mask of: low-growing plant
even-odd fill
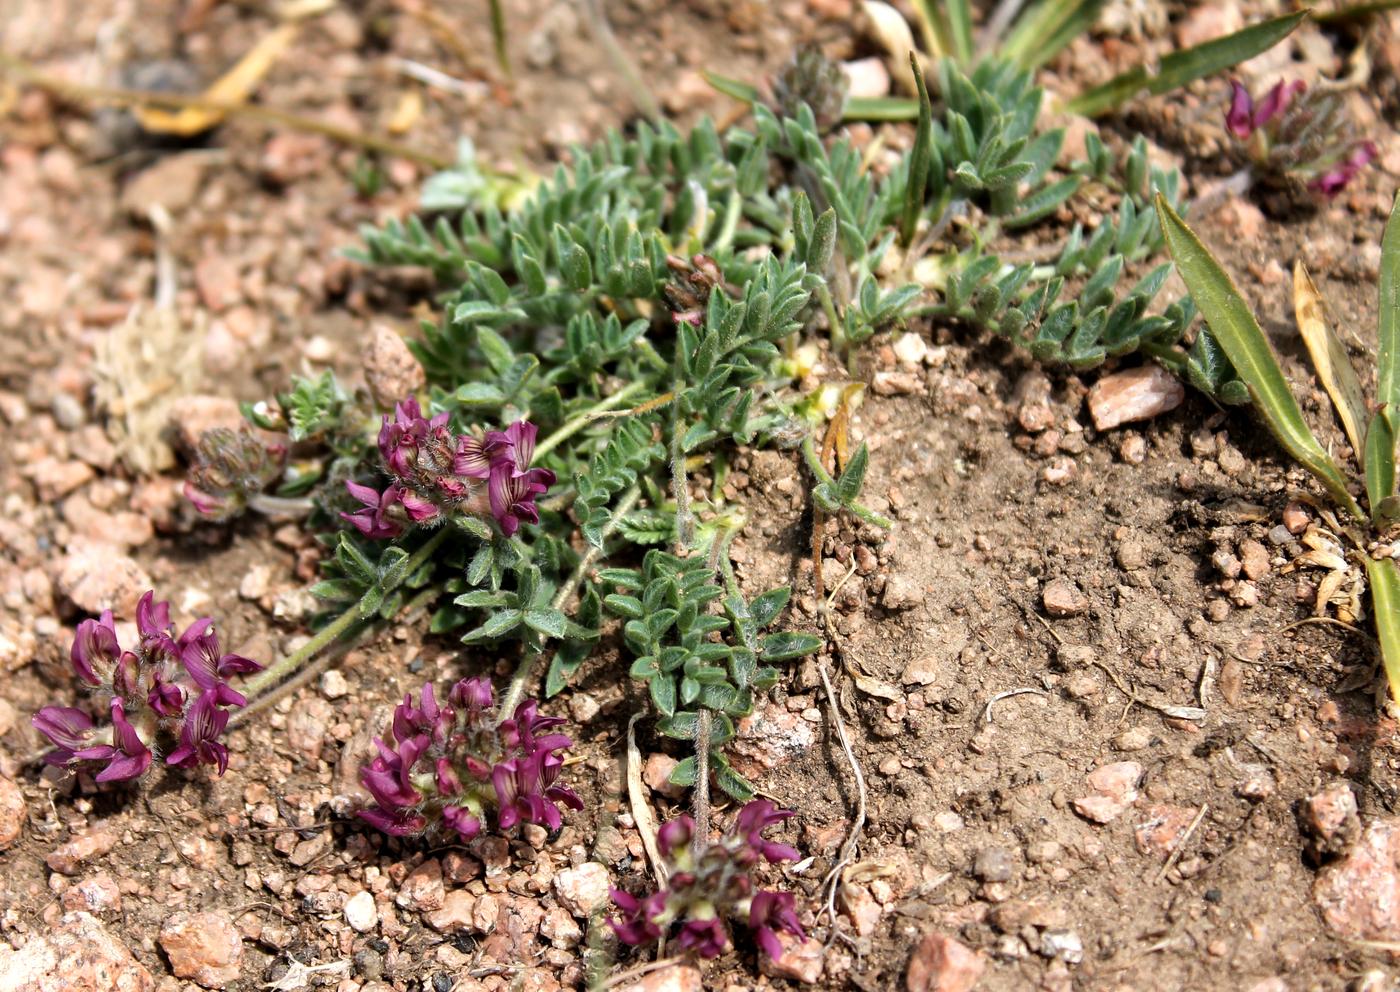
[[[171,624],[169,603],[155,600],[151,590],[142,596],[135,609],[138,641],[134,649],[120,646],[112,612],[79,623],[70,653],[72,668],[80,684],[92,694],[94,708],[107,723],[100,725],[86,709],[64,706],[44,706],[31,722],[56,748],[45,757],[50,764],[95,771],[96,783],[136,780],[150,770],[156,753],[164,753],[166,765],[187,768],[213,764],[222,776],[228,765],[228,750],[219,740],[228,723],[230,710],[246,706],[247,699],[229,685],[228,676],[259,671],[261,664],[221,649],[212,618],[200,617],[177,636]]]
[[[1232,81],[1232,96],[1226,116],[1227,131],[1240,143],[1249,162],[1245,182],[1258,178],[1268,184],[1296,191],[1300,188],[1327,198],[1335,197],[1379,153],[1374,142],[1358,138],[1344,102],[1344,93],[1333,87],[1307,87],[1301,80],[1278,82],[1257,102],[1239,81]]]
[[[244,411],[254,426],[285,438],[230,433],[207,438],[191,479],[191,497],[213,517],[298,504],[329,553],[314,591],[326,607],[317,636],[249,682],[249,694],[264,695],[336,639],[415,604],[431,607],[430,631],[517,654],[517,668],[492,721],[453,702],[428,720],[429,700],[406,704],[365,777],[377,801],[369,820],[399,833],[478,823],[494,808],[498,826],[523,816],[555,826],[554,806],[510,805],[504,785],[524,796],[549,795],[557,756],[535,768],[502,736],[533,678],[543,673],[546,697],[561,692],[615,620],[664,734],[690,743],[695,752],[679,764],[672,781],[695,787],[696,819],[705,825],[709,784],[745,801],[754,790],[727,762],[724,747],[782,664],[821,647],[815,635],[777,630],[789,590],[743,595],[728,559],[729,544],[744,521],[743,507],[721,497],[735,445],[798,446],[811,428],[807,402],[789,386],[805,365],[794,353],[796,332],[825,320],[838,341],[859,340],[905,313],[917,287],[886,289],[875,274],[892,242],[903,179],[873,180],[848,141],[825,146],[805,105],[794,120],[767,115],[752,132],[642,126],[634,140],[610,135],[526,196],[493,197],[469,153],[459,183],[448,174],[430,179],[424,193],[436,210],[365,232],[365,261],[426,267],[439,283],[441,316],[407,344],[422,367],[424,386],[380,415],[365,392],[349,393],[327,373]],[[857,503],[868,458],[863,447],[823,499],[887,525]],[[461,770],[493,762],[490,787]],[[512,760],[521,776],[497,783],[495,771]],[[455,771],[438,782],[441,759]]]
[[[1278,359],[1248,305],[1217,260],[1161,196],[1156,203],[1160,224],[1176,265],[1210,327],[1212,337],[1237,373],[1265,424],[1287,453],[1319,481],[1342,517],[1337,528],[1352,564],[1361,563],[1370,591],[1371,608],[1393,707],[1400,704],[1400,572],[1394,556],[1395,525],[1400,521],[1400,499],[1396,490],[1395,450],[1400,394],[1400,196],[1396,199],[1383,236],[1379,284],[1377,382],[1373,403],[1368,411],[1361,384],[1343,346],[1327,322],[1323,301],[1301,263],[1294,270],[1294,298],[1297,320],[1312,362],[1336,409],[1362,474],[1364,507],[1354,494],[1343,470],[1309,428],[1281,370]]]
[[[559,754],[573,745],[564,733],[545,733],[567,722],[563,718],[540,716],[535,700],[523,701],[509,717],[499,718],[492,711],[495,693],[485,678],[462,679],[450,689],[446,704],[438,704],[431,684],[424,685],[417,699],[409,693],[396,708],[389,732],[374,741],[379,755],[360,771],[361,782],[374,799],[374,806],[360,811],[361,819],[394,836],[414,836],[427,833],[449,839],[469,840],[491,824],[486,811],[493,811],[495,828],[505,832],[520,823],[535,823],[555,832],[563,824],[559,805],[581,810],[582,802],[572,790],[557,782],[564,760]]]
[[[1029,73],[1008,62],[987,59],[967,75],[955,59],[937,62],[938,115],[916,59],[910,66],[919,94],[915,142],[880,184],[848,167],[833,174],[821,164],[838,162],[839,139],[826,156],[818,117],[804,105],[782,126],[792,157],[812,169],[837,217],[838,250],[861,280],[856,298],[870,298],[866,307],[849,309],[837,343],[863,340],[897,303],[895,312],[956,320],[1007,339],[1042,362],[1089,370],[1109,358],[1140,351],[1227,402],[1239,399],[1227,363],[1205,345],[1184,348],[1181,342],[1195,315],[1189,299],[1170,302],[1157,313],[1152,307],[1170,268],[1163,263],[1124,287],[1126,270],[1163,250],[1150,205],[1159,190],[1180,210],[1180,174],[1151,164],[1146,139],[1136,138],[1124,154],[1117,157],[1096,134],[1086,136],[1086,159],[1058,169],[1065,129],[1044,127],[1044,94]],[[992,247],[1004,234],[1045,224],[1077,197],[1116,197],[1119,206],[1090,231],[1077,223],[1042,258],[1006,258]],[[755,88],[719,81],[720,89],[753,101],[758,132],[772,136],[777,116],[760,102]],[[804,54],[782,78],[825,79],[814,67],[814,55]],[[903,254],[883,295],[873,273],[890,269],[890,253]],[[922,288],[933,300],[905,306]],[[875,319],[852,319],[863,312]]]
[[[662,862],[658,870],[664,881],[658,890],[640,898],[617,888],[611,890],[611,899],[624,915],[607,921],[621,942],[637,947],[663,940],[673,927],[680,927],[675,941],[683,950],[705,958],[715,958],[729,947],[731,921],[747,927],[761,951],[774,960],[782,956],[783,948],[778,935],[785,932],[802,940],[806,936],[797,915],[794,896],[786,892],[758,889],[752,872],[762,864],[796,860],[799,853],[789,845],[767,840],[762,835],[765,829],[796,814],[775,808],[767,799],[752,800],[738,811],[729,830],[717,840],[711,840],[688,815],[666,822],[657,832],[657,845]]]

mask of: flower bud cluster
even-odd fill
[[[663,825],[658,832],[658,845],[669,872],[667,887],[642,899],[615,889],[610,892],[612,900],[624,914],[621,919],[608,921],[621,942],[639,946],[661,939],[673,925],[680,924],[676,944],[707,959],[720,955],[730,943],[725,920],[737,921],[748,928],[765,954],[776,959],[783,953],[778,933],[784,931],[805,940],[792,893],[756,889],[750,873],[762,860],[771,863],[797,859],[798,851],[787,845],[763,839],[763,830],[794,815],[793,811],[777,810],[768,800],[755,800],[742,807],[728,833],[694,851],[694,821],[684,815]]]
[[[182,767],[216,765],[221,776],[228,765],[228,750],[219,740],[228,722],[229,709],[246,706],[246,698],[228,685],[229,675],[258,671],[262,666],[248,658],[222,651],[210,617],[200,617],[177,637],[170,621],[168,602],[154,602],[154,592],[146,592],[135,609],[139,640],[134,650],[125,650],[119,643],[111,610],[79,624],[69,656],[76,676],[95,696],[106,723],[95,722],[84,709],[47,705],[32,718],[32,724],[57,748],[46,757],[49,763],[74,767],[102,765],[95,777],[98,782],[133,780],[148,771],[156,753],[165,753],[165,764]]]
[[[454,435],[448,425],[448,412],[425,418],[417,400],[410,398],[396,405],[394,417],[384,416],[378,440],[382,461],[393,480],[383,492],[351,481],[345,483],[351,495],[363,505],[361,509],[340,515],[368,537],[388,540],[400,535],[406,525],[439,523],[443,515],[459,512],[493,518],[506,536],[514,535],[522,521],[539,522],[535,501],[556,481],[552,470],[531,467],[538,427],[526,420],[517,421],[504,431],[487,431],[481,438],[471,434]]]
[[[260,494],[282,474],[288,451],[284,445],[265,442],[246,429],[237,431],[227,428],[215,428],[203,432],[197,444],[188,478],[184,486],[185,495],[200,513],[222,521],[241,515],[253,498]]]
[[[1375,142],[1355,139],[1341,93],[1320,88],[1309,90],[1303,81],[1279,82],[1256,101],[1239,81],[1232,81],[1232,100],[1226,115],[1227,130],[1241,141],[1255,166],[1278,177],[1297,177],[1310,190],[1327,198],[1335,197],[1379,154]]]
[[[360,817],[384,832],[397,836],[417,835],[428,831],[449,832],[468,840],[486,828],[493,813],[497,830],[505,831],[522,822],[536,823],[554,831],[563,824],[559,804],[578,811],[583,803],[570,788],[556,783],[564,763],[560,753],[573,745],[568,735],[547,732],[565,722],[562,718],[541,716],[533,699],[519,705],[510,719],[496,723],[492,687],[485,678],[462,679],[451,688],[445,705],[437,703],[431,683],[424,685],[417,699],[409,693],[395,710],[390,733],[374,741],[379,755],[360,770],[361,782],[374,799],[374,805],[359,812]]]

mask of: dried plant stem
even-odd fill
[[[361,617],[357,603],[349,608],[294,652],[271,665],[243,685],[247,696],[254,701],[262,694],[269,691],[322,650],[349,632],[357,625],[368,622],[369,618]],[[451,531],[450,527],[437,530],[409,559],[403,573],[410,576],[426,562]],[[244,716],[250,710],[246,708],[237,715]]]
[[[250,497],[248,502],[249,508],[265,515],[300,518],[309,515],[315,506],[309,497],[291,498],[259,493]]]
[[[683,955],[676,955],[641,964],[626,970],[608,979],[599,986],[600,989],[610,989],[636,978],[680,962],[685,959]]]
[[[842,846],[839,857],[823,881],[826,897],[823,911],[829,916],[833,936],[838,933],[835,900],[842,883],[842,876],[846,867],[854,861],[866,819],[867,793],[864,775],[860,764],[853,751],[830,679],[823,661],[818,656],[817,666],[827,700],[830,716],[842,748],[851,769],[857,789],[857,810],[849,832]]]
[[[507,34],[504,10],[502,0],[490,0],[490,18],[494,52],[499,66],[505,76],[509,79],[513,76],[507,48]]]
[[[664,860],[660,854],[656,838],[657,830],[655,817],[647,800],[641,776],[642,759],[636,743],[635,727],[643,714],[639,711],[634,713],[629,720],[627,731],[627,755],[626,778],[630,810],[659,888],[665,888],[669,879],[669,873]]]
[[[613,533],[640,498],[640,487],[634,483],[623,495],[600,535],[600,544],[591,546],[581,559],[568,579],[558,591],[551,604],[553,609],[562,610],[575,593],[587,572],[602,554],[601,544]],[[500,719],[504,720],[512,714],[522,699],[538,654],[527,652],[520,660],[498,710]]]
[[[58,78],[41,72],[25,61],[0,52],[0,69],[30,84],[67,100],[128,107],[150,106],[205,110],[244,117],[297,130],[320,134],[340,143],[418,162],[436,169],[448,169],[452,164],[452,159],[398,143],[378,135],[359,132],[324,121],[261,105],[212,99],[196,94],[182,94],[85,85]]]

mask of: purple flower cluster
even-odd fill
[[[395,710],[391,728],[385,738],[374,740],[379,755],[361,769],[360,780],[376,803],[358,815],[385,833],[398,836],[415,835],[439,826],[469,840],[486,827],[488,810],[495,810],[495,828],[503,831],[525,821],[555,830],[563,824],[559,805],[581,810],[582,802],[570,788],[556,783],[564,763],[560,753],[573,745],[567,734],[549,732],[564,722],[563,718],[540,716],[535,700],[520,703],[512,717],[496,724],[492,686],[485,678],[461,679],[450,689],[446,705],[438,704],[431,684],[424,685],[417,699],[409,693]]]
[[[690,816],[682,816],[663,825],[658,832],[658,846],[670,872],[667,887],[642,899],[615,889],[610,891],[612,900],[624,914],[622,919],[608,922],[623,944],[640,945],[657,941],[678,921],[681,927],[676,939],[678,945],[708,959],[720,955],[730,942],[724,919],[738,920],[749,928],[762,951],[774,959],[783,953],[777,933],[784,931],[805,940],[792,893],[756,889],[750,873],[762,860],[771,863],[797,859],[799,853],[790,846],[763,839],[763,830],[794,815],[793,811],[777,810],[768,800],[755,800],[742,807],[727,835],[697,851],[692,849],[695,826]]]
[[[246,429],[216,428],[203,432],[196,446],[188,479],[184,486],[184,493],[199,513],[217,520],[227,520],[242,513],[252,498],[261,493],[282,474],[288,449],[280,443],[267,443]]]
[[[134,650],[124,650],[119,643],[111,610],[79,624],[69,656],[78,680],[95,693],[109,722],[101,727],[82,708],[46,706],[31,719],[34,726],[57,748],[46,757],[49,763],[77,767],[91,762],[103,766],[96,776],[98,782],[129,780],[141,776],[152,764],[154,750],[173,743],[164,763],[181,767],[216,765],[221,776],[227,767],[229,751],[218,741],[228,722],[228,707],[244,707],[247,699],[228,685],[228,676],[256,671],[262,667],[248,658],[222,651],[210,617],[199,618],[177,637],[171,624],[168,602],[156,602],[150,590],[138,602],[136,614],[139,642]]]
[[[1308,89],[1303,81],[1278,82],[1257,102],[1239,81],[1232,81],[1232,97],[1226,116],[1227,130],[1244,144],[1253,163],[1267,171],[1301,178],[1309,190],[1330,199],[1342,191],[1378,154],[1377,146],[1369,140],[1354,140],[1340,93]]]
[[[396,405],[393,419],[385,415],[377,442],[385,468],[394,479],[384,492],[347,480],[348,492],[363,505],[361,509],[340,515],[368,537],[380,539],[398,537],[406,524],[432,524],[445,513],[464,512],[482,517],[491,516],[508,537],[516,533],[522,521],[539,522],[535,502],[556,480],[552,470],[530,467],[539,427],[526,420],[517,421],[504,431],[487,431],[481,438],[471,434],[454,435],[448,426],[449,414],[444,412],[426,419],[417,400],[412,397]]]

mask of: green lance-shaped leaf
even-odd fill
[[[1392,701],[1400,706],[1400,570],[1393,559],[1374,559],[1367,555],[1364,559],[1372,596],[1372,606],[1385,671]]]
[[[1363,461],[1367,498],[1373,521],[1380,527],[1382,515],[1391,509],[1385,502],[1395,494],[1395,455],[1396,437],[1390,421],[1390,407],[1382,406],[1373,416],[1367,433]]]
[[[1309,10],[1302,10],[1247,27],[1235,32],[1165,56],[1154,74],[1146,65],[1140,65],[1068,101],[1063,109],[1068,112],[1094,117],[1112,110],[1144,90],[1153,95],[1164,93],[1247,60],[1272,47],[1293,31],[1309,14]]]
[[[715,72],[707,69],[702,71],[702,75],[712,88],[725,95],[742,102],[753,104],[759,100],[759,92],[756,86]]]
[[[909,58],[917,89],[920,108],[915,141],[911,150],[900,226],[901,242],[906,246],[912,241],[920,215],[923,210],[931,157],[932,111],[925,80],[916,54],[910,51]]]
[[[1297,403],[1288,386],[1272,348],[1243,297],[1210,252],[1158,192],[1155,205],[1167,246],[1196,304],[1210,326],[1212,333],[1250,393],[1271,432],[1287,452],[1322,483],[1338,504],[1359,520],[1365,517],[1348,491],[1344,477],[1309,429]]]
[[[1391,411],[1400,410],[1400,194],[1397,194],[1383,235],[1379,284],[1378,311],[1378,333],[1379,341],[1377,403],[1389,406]]]

